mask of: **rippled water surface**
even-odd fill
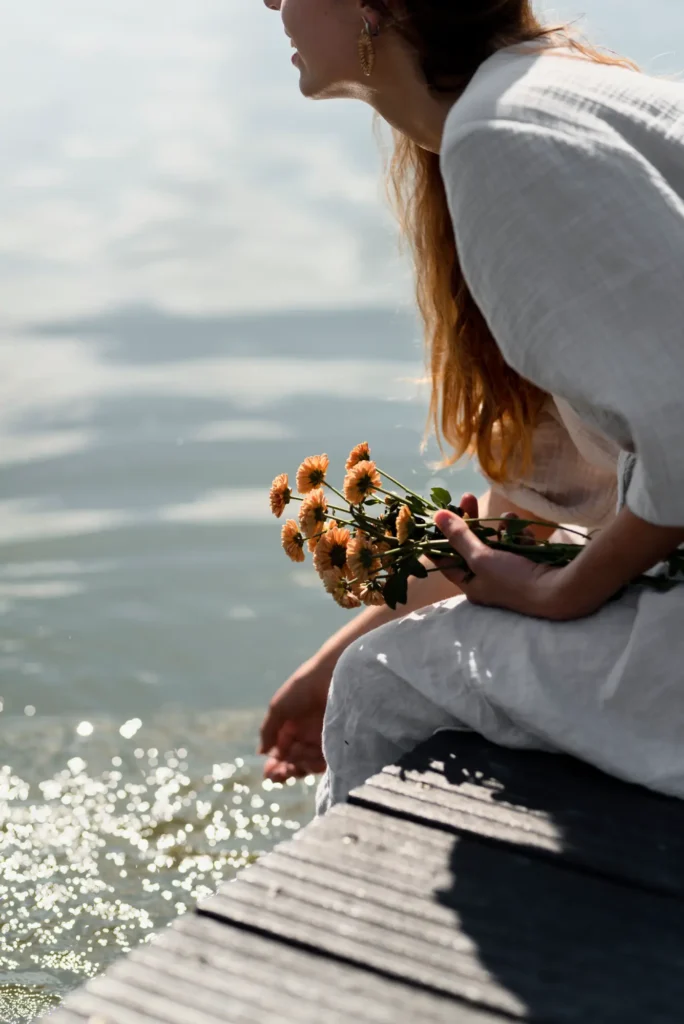
[[[278,471],[294,472],[304,455],[327,450],[341,482],[345,455],[357,441],[369,439],[380,464],[418,489],[438,481],[419,452],[424,413],[416,325],[407,314],[381,312],[310,313],[209,319],[170,317],[149,310],[131,309],[86,320],[48,324],[7,335],[0,347],[0,494],[0,941],[0,1021],[28,1021],[60,1000],[65,992],[144,939],[311,818],[314,779],[282,787],[262,782],[260,760],[254,753],[260,716],[274,688],[348,616],[324,595],[309,566],[294,566],[279,551],[279,525],[268,513],[267,488]],[[465,490],[478,486],[468,469],[450,478]]]
[[[118,728],[110,717],[95,717],[89,722],[55,718],[11,723],[3,739],[3,756],[9,763],[0,769],[0,804],[3,810],[0,834],[0,895],[3,909],[0,945],[0,1020],[27,1021],[57,1004],[65,990],[100,971],[115,956],[131,949],[217,887],[220,881],[255,859],[260,851],[297,830],[310,814],[312,779],[284,786],[262,782],[253,752],[254,716],[225,713],[214,715],[153,715],[145,726],[135,719]]]
[[[438,482],[419,450],[425,412],[417,325],[410,310],[411,282],[396,260],[394,231],[382,200],[369,113],[352,104],[304,104],[279,18],[251,0],[145,0],[28,0],[1,2],[3,31],[0,37],[0,643],[0,1024],[27,1022],[59,1002],[66,992],[148,937],[312,816],[314,779],[283,787],[264,785],[255,751],[260,720],[272,691],[349,616],[324,595],[310,568],[286,561],[266,496],[277,473],[294,472],[305,455],[327,451],[339,483],[349,448],[368,439],[381,466],[418,489]],[[473,472],[464,471],[453,490],[478,486]],[[345,312],[295,312],[312,306]]]

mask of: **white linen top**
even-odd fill
[[[535,54],[520,45],[501,50],[482,64],[446,119],[439,158],[464,276],[509,366],[549,393],[543,419],[534,435],[534,470],[517,484],[497,487],[523,507],[555,521],[600,528],[614,517],[620,453],[636,453],[636,462],[623,499],[632,512],[651,524],[684,526],[684,445],[681,433],[684,417],[684,84],[574,57],[562,49]]]

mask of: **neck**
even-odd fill
[[[394,128],[409,138],[422,148],[437,155],[440,151],[444,125],[448,114],[453,105],[459,97],[460,93],[452,93],[435,95],[429,92],[425,86],[412,89],[409,82],[405,87],[398,91],[388,92],[377,91],[366,99],[380,116]]]
[[[440,150],[445,121],[449,112],[464,90],[446,93],[435,93],[429,89],[413,55],[400,39],[390,37],[378,63],[378,69],[371,83],[356,94],[375,109],[378,114],[393,127],[425,150],[438,154]],[[537,52],[549,47],[549,42],[537,41]],[[526,50],[525,44],[518,44],[522,52],[535,52]]]
[[[436,93],[429,89],[415,56],[403,42],[395,36],[389,35],[377,62],[376,70],[370,81],[361,86],[357,93],[357,98],[364,100],[391,126],[427,151],[439,154],[445,121],[450,110],[462,92]]]

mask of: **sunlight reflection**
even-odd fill
[[[193,502],[166,507],[159,512],[159,517],[162,521],[184,523],[212,523],[221,524],[226,522],[251,524],[272,521],[272,516],[266,500],[267,489],[228,489],[210,492],[200,496]]]
[[[193,433],[189,435],[188,440],[197,442],[248,441],[280,440],[289,439],[295,436],[294,432],[283,424],[273,421],[253,419],[219,421],[208,423]]]

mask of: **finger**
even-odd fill
[[[326,770],[326,763],[320,756],[316,759],[299,761],[294,764],[296,778],[303,778],[310,775],[320,774]]]
[[[528,526],[523,528],[520,532],[515,535],[519,543],[528,544],[536,544],[537,540],[534,531]],[[507,520],[515,519],[519,519],[518,513],[510,512],[504,514],[498,526],[500,532],[505,532],[507,527]]]
[[[269,758],[264,767],[264,778],[274,782],[284,783],[290,778],[300,779],[309,775],[322,774],[326,769],[326,763],[321,754],[315,755],[303,760],[285,759],[275,756]]]
[[[519,518],[516,512],[509,512],[504,514],[503,514],[499,523],[497,527],[501,530],[506,530],[507,520],[515,519]]]
[[[284,715],[279,709],[277,705],[270,705],[262,723],[260,731],[260,741],[257,753],[264,754],[276,745],[278,734],[285,721]]]
[[[447,510],[442,509],[435,514],[434,519],[435,524],[449,542],[453,549],[469,563],[473,558],[481,553],[486,547],[469,527],[466,522],[457,515]]]
[[[282,768],[283,763],[281,759],[278,755],[272,755],[267,758],[263,768],[263,777],[275,781],[275,776],[279,774]]]
[[[296,767],[292,762],[278,758],[270,758],[267,762],[264,768],[264,778],[271,780],[269,781],[284,783],[291,777],[296,777]]]
[[[479,513],[478,500],[476,496],[471,493],[465,493],[462,497],[460,503],[460,507],[462,510],[469,518],[474,519],[478,518]]]
[[[273,741],[260,752],[265,753],[269,753],[273,748],[277,748],[281,754],[287,755],[290,747],[297,735],[297,727],[295,722],[281,716],[280,720],[281,722],[275,734]]]
[[[317,746],[306,742],[294,741],[288,752],[288,758],[295,763],[308,761],[315,757],[320,756],[321,752],[320,744]]]

